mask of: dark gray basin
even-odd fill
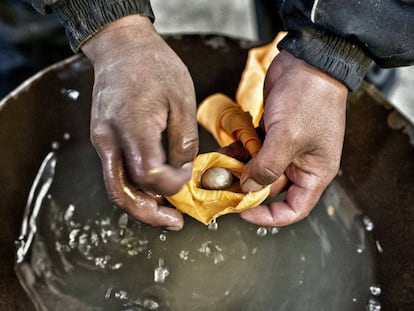
[[[343,191],[348,199],[374,222],[375,229],[368,237],[378,250],[372,253],[376,258],[382,292],[379,298],[385,310],[410,310],[414,302],[414,249],[413,245],[414,197],[414,148],[405,134],[387,127],[387,118],[391,111],[386,101],[372,85],[363,84],[359,91],[350,96],[348,102],[348,120],[341,171],[330,189],[336,193]],[[1,191],[0,202],[0,310],[33,310],[33,306],[18,281],[14,272],[15,256],[15,241],[18,237],[28,194],[41,162],[51,150],[51,142],[62,141],[64,133],[70,133],[71,141],[77,145],[90,146],[88,142],[90,98],[93,75],[89,62],[79,55],[60,63],[32,78],[0,103],[0,187]],[[194,79],[198,101],[215,92],[222,92],[233,97],[245,62],[248,43],[217,36],[183,36],[167,38],[169,43],[187,64]],[[209,136],[202,132],[200,149],[204,151],[214,150],[215,146]],[[326,200],[311,217],[319,219],[329,204]],[[96,157],[92,152],[90,161],[96,164]],[[297,297],[306,296],[306,291],[296,293]],[[238,222],[231,216],[228,221],[233,224]],[[303,223],[291,230],[301,230]],[[190,227],[198,226],[187,219]],[[323,268],[320,273],[322,279]]]

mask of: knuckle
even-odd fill
[[[199,150],[198,149],[198,135],[194,133],[190,136],[185,137],[182,139],[182,143],[181,146],[183,150],[192,153]]]
[[[92,122],[90,130],[90,140],[92,144],[96,147],[106,143],[108,141],[110,132],[107,126],[105,125],[97,124],[93,124]]]
[[[162,176],[160,177],[158,173],[153,173],[152,170],[144,171],[143,171],[139,169],[133,169],[131,173],[131,179],[142,189],[146,191],[152,191],[156,190],[160,183],[160,178],[162,181]]]
[[[184,137],[178,142],[174,143],[175,147],[175,148],[171,150],[171,154],[170,155],[173,161],[180,162],[179,164],[181,165],[187,162],[189,162],[193,160],[198,152],[199,143],[198,140],[198,136],[193,135],[191,136]]]

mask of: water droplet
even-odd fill
[[[99,245],[99,238],[97,233],[93,231],[90,236],[90,240],[92,245],[97,246]]]
[[[187,250],[181,250],[179,254],[179,256],[181,259],[186,261],[187,259],[188,261],[189,251]]]
[[[359,255],[360,254],[363,252],[363,249],[359,247],[358,247],[356,251]]]
[[[68,244],[71,248],[75,248],[77,246],[76,239],[80,231],[80,229],[73,229],[69,234],[69,240]]]
[[[207,241],[207,242],[202,243],[199,249],[197,250],[201,253],[203,253],[207,256],[210,256],[211,254],[211,248],[208,246],[212,243],[211,241]]]
[[[128,250],[128,252],[127,252],[129,256],[134,256],[138,255],[138,251],[134,249],[130,249],[132,250]],[[150,259],[150,254],[149,257],[148,259]]]
[[[67,247],[63,245],[58,241],[56,241],[55,244],[55,248],[57,252],[63,252],[65,251]]]
[[[208,226],[208,229],[211,231],[217,231],[218,229],[218,224],[216,219],[214,218],[210,223]]]
[[[108,216],[107,218],[105,218],[100,221],[100,225],[103,226],[107,226],[111,225],[111,220]]]
[[[278,233],[279,233],[280,229],[281,228],[276,227],[272,227],[269,229],[271,234],[274,235]]]
[[[301,261],[306,261],[306,257],[302,254],[301,257]]]
[[[100,235],[102,242],[106,244],[108,242],[107,238],[111,237],[113,233],[111,230],[106,230],[102,228],[101,227],[100,234]]]
[[[169,274],[169,272],[168,268],[164,267],[164,260],[161,258],[159,258],[159,264],[157,268],[155,268],[154,273],[154,282],[157,283],[164,283],[164,282],[166,278]]]
[[[219,263],[224,262],[225,258],[224,260],[224,256],[220,251],[219,253],[215,253],[214,256],[214,264],[218,264]]]
[[[52,141],[51,148],[54,150],[58,150],[60,147],[60,143],[56,141],[54,141],[53,143]]]
[[[161,242],[162,241],[166,241],[167,239],[167,238],[166,234],[160,234],[159,238]]]
[[[226,291],[225,294],[225,296],[228,296],[230,293],[230,291]]]
[[[258,249],[257,248],[253,248],[251,251],[252,256],[253,255],[256,254]]]
[[[71,100],[76,101],[80,95],[80,92],[76,90],[72,89],[63,89],[65,88],[61,89],[61,93],[64,94],[66,94]]]
[[[67,132],[63,134],[63,139],[67,141],[70,140],[71,136],[70,133]]]
[[[111,296],[112,291],[112,287],[109,287],[107,290],[104,298],[107,299],[109,299]]]
[[[145,239],[140,239],[139,241],[138,239],[138,243],[141,247],[142,246],[148,245],[149,241]]]
[[[125,228],[127,226],[128,222],[128,216],[127,214],[123,214],[119,217],[118,222],[118,226],[121,228]]]
[[[70,204],[66,210],[64,214],[64,218],[65,222],[67,222],[71,220],[73,216],[75,210],[75,206],[71,204]]]
[[[115,298],[122,300],[126,300],[128,299],[128,295],[126,291],[121,290],[117,292],[116,292],[114,296],[115,296]]]
[[[368,301],[367,310],[368,311],[380,311],[381,309],[382,308],[380,302],[375,299],[371,299]]]
[[[381,288],[377,285],[373,285],[369,287],[371,294],[375,296],[379,296],[381,293]]]
[[[374,229],[374,225],[370,218],[368,216],[364,216],[362,220],[364,224],[366,230],[368,231],[372,231]]]
[[[148,310],[158,310],[159,308],[159,304],[155,301],[151,299],[145,299],[143,303],[143,307]]]
[[[377,239],[375,242],[377,249],[379,253],[383,253],[383,249],[379,241]]]
[[[353,297],[352,302],[357,302],[357,298],[354,298]]]
[[[110,268],[113,270],[120,270],[118,269],[122,268],[123,264],[119,262],[115,264]]]
[[[85,233],[81,235],[78,240],[79,245],[86,245],[88,241],[88,235]]]
[[[259,227],[256,232],[256,235],[260,237],[264,237],[266,236],[268,232],[267,228],[263,227]]]
[[[328,205],[330,206],[327,206],[326,211],[329,216],[332,217],[335,215],[335,210],[333,206],[332,205]]]
[[[94,261],[95,261],[95,266],[99,267],[103,269],[105,269],[109,259],[111,258],[108,256],[104,256],[102,257],[96,257]]]
[[[52,199],[52,195],[50,194],[48,194],[47,197],[47,199],[50,199],[48,200]]]

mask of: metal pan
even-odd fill
[[[414,147],[409,142],[409,137],[398,130],[389,127],[387,121],[392,110],[382,95],[372,85],[364,84],[359,90],[349,96],[346,134],[340,175],[336,180],[351,196],[361,210],[373,220],[375,227],[374,234],[380,253],[378,257],[380,279],[382,286],[382,303],[385,310],[410,310],[414,302],[414,249],[413,245],[414,229],[412,225],[414,218]],[[89,115],[93,77],[92,67],[84,56],[77,55],[46,69],[26,82],[0,102],[0,193],[0,310],[33,310],[31,303],[19,284],[13,269],[15,248],[14,242],[18,237],[23,211],[30,188],[40,164],[50,149],[51,142],[61,140],[63,133],[67,132],[80,139],[87,139],[89,128]],[[250,43],[217,36],[176,36],[167,38],[168,42],[188,66],[194,80],[198,101],[215,92],[221,92],[234,97]],[[202,136],[200,148],[205,151],[213,149],[210,140]]]

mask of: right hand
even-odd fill
[[[105,184],[111,201],[130,215],[143,222],[157,226],[164,226],[171,230],[180,230],[183,225],[183,217],[177,210],[159,205],[153,194],[166,196],[174,194],[191,178],[192,162],[198,150],[198,141],[195,94],[192,80],[186,67],[155,30],[148,18],[138,15],[131,15],[111,23],[86,42],[81,48],[93,64],[95,77],[93,93],[91,119],[91,139],[102,161]],[[166,134],[168,153],[164,151],[162,144],[162,133]]]

